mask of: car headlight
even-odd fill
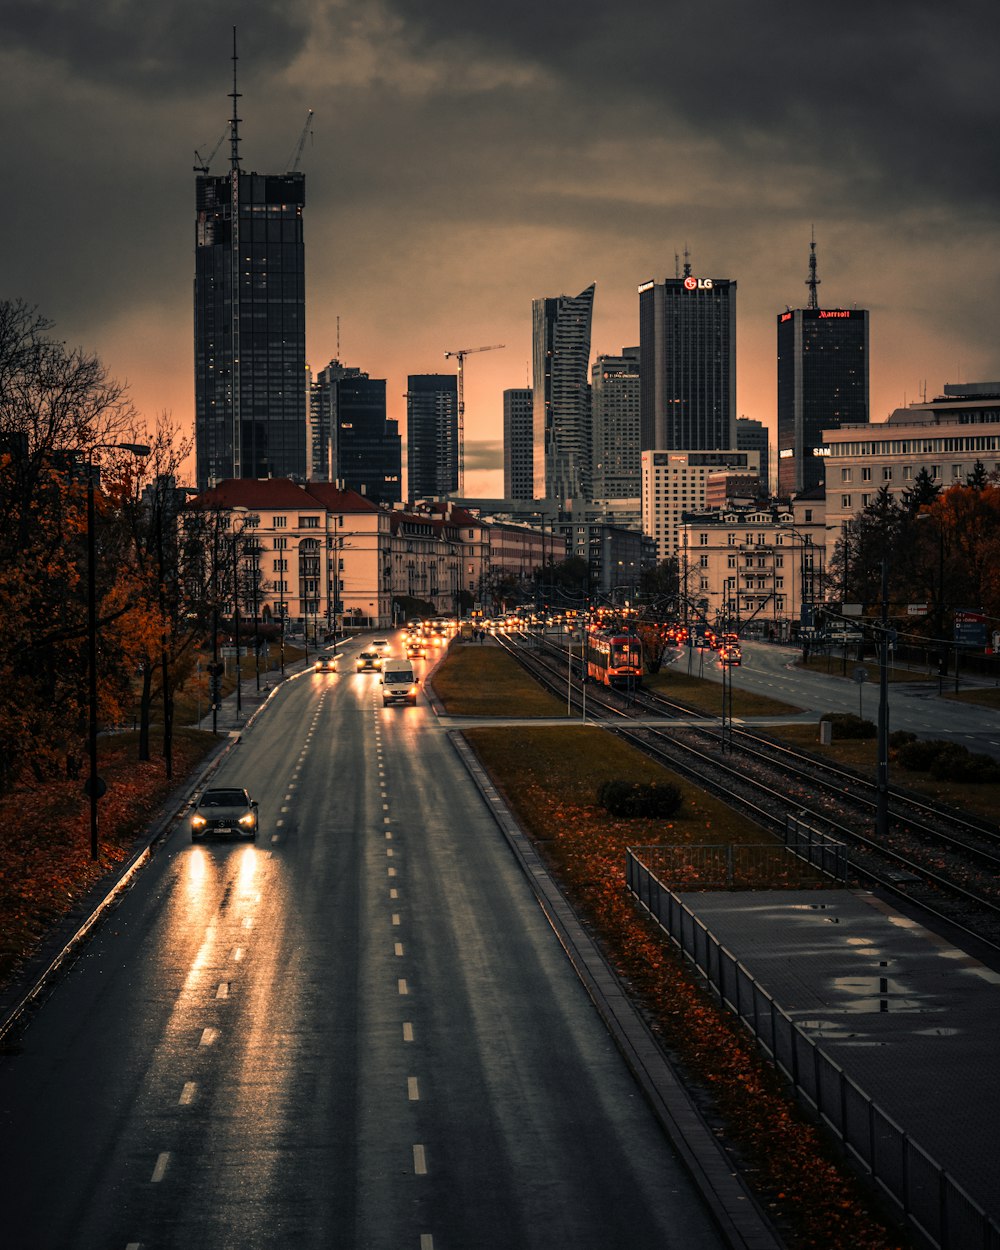
[[[254,813],[248,812],[239,819],[240,826],[246,828],[252,828],[256,822],[256,817]]]
[[[193,828],[198,829],[205,827],[207,823],[206,818],[198,814],[194,814],[191,819],[191,824]]]

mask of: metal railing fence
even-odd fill
[[[628,848],[626,870],[627,886],[636,899],[707,980],[722,1001],[753,1034],[761,1048],[791,1081],[800,1097],[833,1131],[912,1227],[935,1250],[1000,1250],[1000,1227],[922,1147],[866,1094],[822,1048],[809,1038],[670,888],[658,879],[654,864],[664,862],[661,853],[672,848]]]

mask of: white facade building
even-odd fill
[[[725,449],[715,451],[673,450],[642,451],[642,531],[654,540],[659,562],[678,554],[681,546],[681,525],[683,513],[703,511],[705,507],[706,485],[709,475],[723,469],[744,473],[760,473],[760,457],[757,451]]]

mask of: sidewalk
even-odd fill
[[[260,673],[260,688],[258,692],[256,675],[252,662],[249,667],[241,666],[241,681],[238,701],[236,688],[224,696],[215,718],[215,727],[219,734],[238,732],[243,729],[274,691],[286,681],[312,670],[318,652],[310,649],[307,661],[305,655],[292,662],[286,662],[283,675],[279,668]],[[213,715],[210,707],[194,725],[198,729],[211,732],[213,728]],[[326,652],[329,648],[319,649]]]

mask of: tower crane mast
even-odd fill
[[[464,495],[464,360],[467,355],[486,351],[502,349],[506,346],[499,344],[444,352],[445,359],[453,358],[457,360],[458,439],[458,492],[460,496]]]

